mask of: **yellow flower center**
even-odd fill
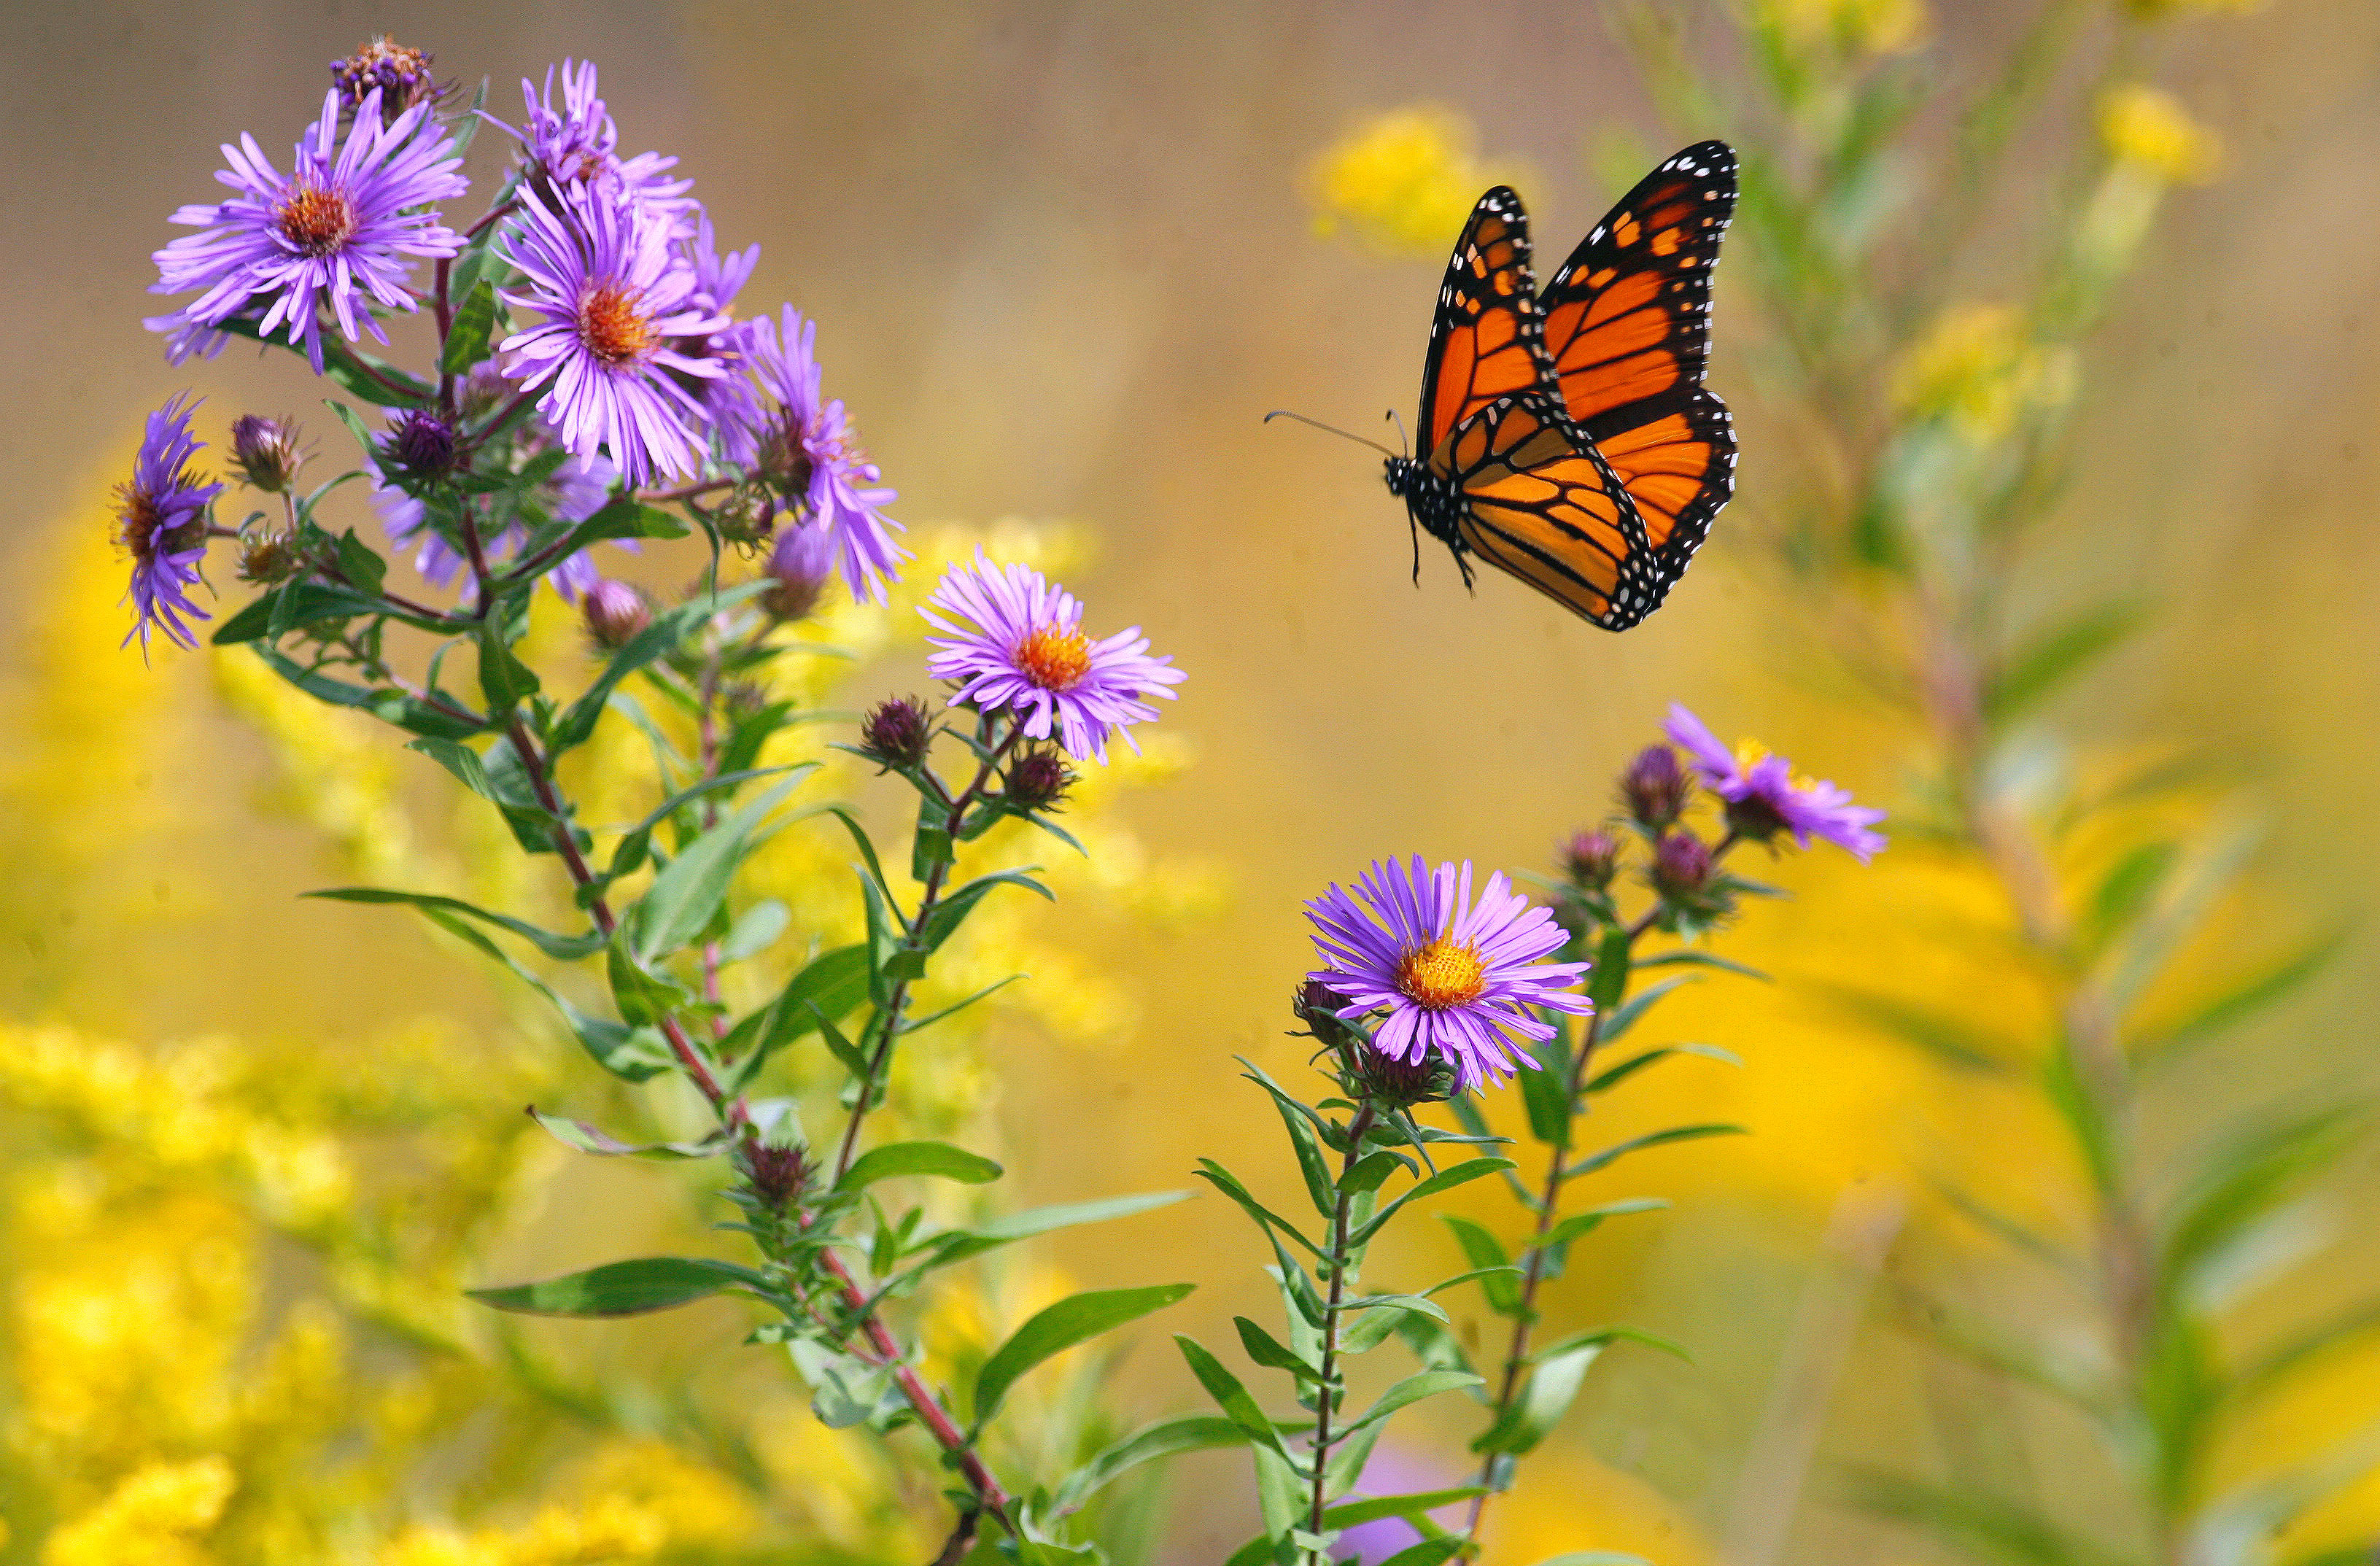
[[[275,222],[283,236],[304,255],[321,257],[341,249],[358,226],[356,211],[344,193],[313,186],[301,186],[277,211]]]
[[[589,291],[581,301],[578,313],[578,334],[589,353],[606,365],[620,365],[641,360],[658,345],[659,337],[649,316],[640,307],[640,292],[616,284],[604,284]]]
[[[1088,639],[1081,631],[1051,626],[1036,627],[1019,646],[1014,656],[1019,666],[1038,687],[1062,692],[1075,686],[1087,674],[1091,662]]]
[[[1427,944],[1406,954],[1399,964],[1396,984],[1403,994],[1427,1010],[1440,1010],[1465,1004],[1477,999],[1485,990],[1485,967],[1475,945],[1455,942],[1448,936],[1440,936]]]

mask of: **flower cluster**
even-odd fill
[[[769,554],[771,612],[787,620],[808,613],[832,575],[856,597],[883,602],[905,559],[881,470],[860,447],[845,404],[824,395],[812,322],[793,310],[739,322],[735,301],[758,267],[760,248],[725,249],[674,157],[650,152],[625,158],[592,61],[567,61],[522,85],[524,115],[512,136],[518,160],[479,220],[449,223],[441,207],[468,191],[460,147],[428,54],[382,36],[332,67],[333,84],[285,168],[246,134],[223,149],[229,200],[181,208],[172,221],[199,230],[157,250],[155,293],[185,296],[175,310],[150,320],[173,363],[218,353],[232,334],[303,349],[310,367],[391,410],[386,431],[368,440],[362,468],[387,531],[426,581],[474,601],[500,578],[541,577],[572,598],[600,579],[574,528],[622,497],[685,501],[716,537]],[[258,435],[240,447],[235,470],[255,489],[286,502],[285,519],[243,530],[241,579],[273,585],[310,575],[353,589],[313,505],[288,487],[299,453]],[[135,633],[185,643],[208,531],[117,523],[135,562]],[[430,375],[410,374],[361,350],[364,338],[386,345],[386,318],[423,310],[437,315],[440,363]],[[188,426],[180,398],[158,418]],[[155,489],[146,465],[128,492]]]

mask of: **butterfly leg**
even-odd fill
[[[1413,566],[1412,570],[1414,586],[1419,587],[1419,571],[1421,556],[1418,540],[1418,528],[1415,518],[1409,514],[1409,531],[1412,535],[1413,548]]]

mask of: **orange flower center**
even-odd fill
[[[312,186],[300,186],[276,212],[276,224],[284,237],[303,254],[319,257],[330,254],[343,247],[358,227],[357,213],[345,193]]]
[[[118,486],[117,494],[115,542],[139,561],[147,562],[154,554],[156,535],[162,519],[152,496],[145,491],[129,484]]]
[[[1084,677],[1090,666],[1089,642],[1083,632],[1047,625],[1031,631],[1014,653],[1019,665],[1037,686],[1055,691],[1069,690]]]
[[[607,365],[615,366],[638,361],[649,356],[660,340],[649,315],[640,309],[640,292],[616,284],[604,284],[589,291],[580,303],[577,325],[582,344],[593,357]]]
[[[1396,984],[1403,994],[1427,1010],[1443,1010],[1475,1002],[1485,990],[1485,966],[1475,945],[1454,942],[1450,936],[1440,936],[1427,944],[1406,954],[1399,964]]]

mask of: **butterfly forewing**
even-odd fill
[[[1639,505],[1652,544],[1674,581],[1732,489],[1735,441],[1724,403],[1700,386],[1706,362],[1712,270],[1738,193],[1736,160],[1725,143],[1709,140],[1681,152],[1648,175],[1595,227],[1549,282],[1541,300],[1546,376],[1569,416],[1600,449]]]
[[[1530,259],[1526,217],[1516,192],[1500,185],[1479,200],[1451,255],[1439,295],[1424,379],[1418,456],[1426,459],[1443,445],[1458,426],[1500,397],[1516,395],[1538,384],[1542,375],[1542,335]]]
[[[1609,630],[1625,629],[1658,602],[1658,589],[1645,573],[1650,554],[1643,524],[1611,467],[1544,394],[1534,391],[1489,405],[1458,428],[1441,458],[1441,471],[1458,486],[1463,503],[1458,530],[1466,548]]]

